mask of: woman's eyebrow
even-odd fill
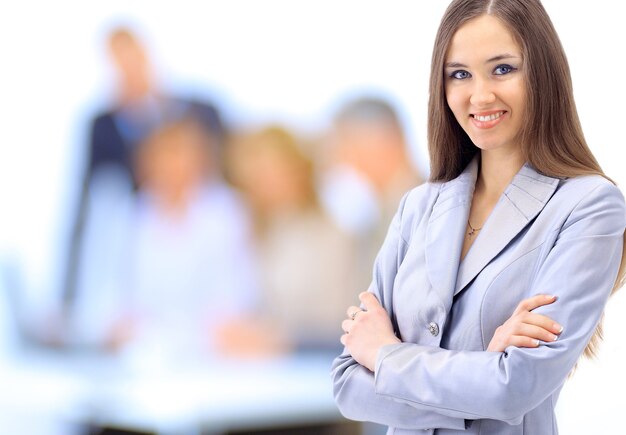
[[[445,68],[467,68],[467,66],[461,63],[457,62],[449,62],[445,64]]]
[[[490,58],[485,61],[485,63],[489,63],[503,60],[508,59],[521,59],[521,57],[519,56],[508,53],[504,53]]]
[[[485,64],[499,61],[509,59],[521,59],[520,55],[516,55],[508,53],[504,53],[491,57],[484,62]],[[454,62],[448,62],[443,66],[446,68],[468,68],[468,66],[462,63],[453,61]]]

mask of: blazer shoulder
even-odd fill
[[[565,214],[564,229],[573,226],[579,222],[586,222],[584,227],[590,230],[597,230],[601,228],[601,232],[610,231],[623,231],[626,226],[626,203],[620,189],[613,183],[605,177],[593,175],[587,176],[573,177],[562,181],[552,200],[553,205],[552,210],[558,210]]]
[[[625,200],[622,192],[618,186],[605,177],[598,175],[589,175],[569,178],[562,180],[557,192],[558,196],[571,198],[577,203],[588,201],[607,201],[626,210]]]
[[[442,183],[425,182],[407,192],[401,201],[398,213],[398,223],[400,231],[406,240],[410,240],[410,234],[415,225],[424,219],[428,219],[439,195]]]
[[[404,218],[413,218],[421,215],[435,203],[440,191],[442,184],[440,183],[426,182],[408,191],[402,203],[402,209],[401,211]]]

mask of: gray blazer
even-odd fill
[[[388,434],[532,434],[558,434],[554,408],[562,386],[595,330],[615,281],[622,253],[626,214],[623,196],[615,186],[601,176],[586,176],[561,180],[541,175],[528,165],[523,166],[505,191],[463,261],[459,261],[478,165],[475,158],[458,178],[446,183],[428,183],[413,190],[404,197],[375,263],[373,281],[370,288],[390,314],[396,333],[404,343],[385,346],[379,351],[375,374],[357,363],[346,350],[334,360],[332,371],[335,400],[346,418],[374,422],[390,426]],[[536,348],[507,348],[505,352],[486,352],[487,347],[496,329],[508,319],[520,301],[538,293],[558,295],[557,302],[534,310],[552,318],[565,327],[559,339]]]

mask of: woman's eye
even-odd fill
[[[462,80],[471,77],[470,73],[466,71],[462,70],[459,70],[452,72],[450,75],[451,78],[456,79]]]
[[[504,64],[505,65],[498,65],[494,70],[494,74],[499,75],[504,75],[516,70],[513,66]]]

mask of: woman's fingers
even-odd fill
[[[554,334],[559,335],[563,331],[563,327],[559,324],[547,316],[535,313],[525,313],[524,323],[534,325],[542,328]]]
[[[352,321],[351,319],[347,319],[343,321],[342,322],[342,329],[345,333],[349,333],[350,327],[351,327]]]
[[[357,316],[359,312],[364,311],[359,307],[354,305],[347,308],[346,313],[347,317],[351,319],[356,318],[356,314]]]
[[[539,294],[541,295],[536,295],[530,298],[525,299],[519,303],[516,309],[513,314],[518,314],[524,311],[531,311],[539,307],[550,304],[556,301],[557,297],[552,295]]]
[[[540,345],[540,341],[536,339],[530,337],[524,336],[511,336],[508,344],[520,348],[535,348]]]
[[[564,328],[549,317],[531,311],[539,307],[550,304],[556,301],[557,297],[543,294],[531,297],[521,301],[512,316],[502,325],[496,329],[494,336],[490,342],[488,348],[491,351],[504,351],[508,346],[523,347],[528,348],[537,347],[542,342],[548,343],[557,340]]]
[[[558,340],[558,335],[553,333],[548,330],[536,325],[522,323],[517,326],[513,332],[516,336],[522,336],[527,337],[531,339],[540,340],[544,342],[550,342]]]
[[[366,291],[359,294],[359,298],[360,300],[363,304],[366,310],[370,311],[378,308],[381,307],[380,303],[374,294]]]

